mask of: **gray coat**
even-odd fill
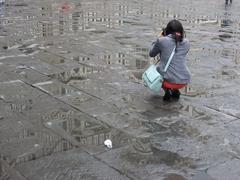
[[[175,41],[172,37],[172,35],[168,35],[168,36],[158,38],[153,44],[151,49],[149,53],[150,57],[154,57],[160,54],[160,61],[159,66],[157,69],[164,77],[165,80],[171,83],[184,84],[186,84],[190,82],[190,73],[187,67],[186,62],[186,56],[189,50],[190,46],[189,42],[185,37],[182,42],[180,42],[173,57],[171,62],[165,74],[163,72],[165,66],[172,52],[172,51],[176,45]]]

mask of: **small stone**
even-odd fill
[[[47,125],[50,126],[52,125],[52,122],[47,122]]]

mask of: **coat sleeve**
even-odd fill
[[[154,57],[158,55],[160,52],[161,54],[160,47],[160,43],[158,38],[156,41],[152,43],[152,47],[150,48],[149,55],[150,57]]]

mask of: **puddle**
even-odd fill
[[[74,68],[69,71],[65,71],[57,74],[53,74],[48,77],[50,77],[56,79],[57,79],[65,84],[67,84],[72,81],[78,80],[79,81],[83,80],[83,81],[88,79],[88,76],[92,74],[97,74],[101,72],[101,71],[94,67],[82,65],[79,65],[79,67]]]
[[[124,133],[117,130],[105,124],[101,123],[95,119],[81,113],[68,108],[61,108],[57,107],[53,110],[40,113],[40,122],[43,124],[45,128],[37,128],[34,126],[29,124],[28,120],[23,119],[16,123],[14,119],[6,119],[7,117],[3,120],[1,128],[7,128],[9,132],[5,134],[8,138],[1,142],[0,146],[1,150],[0,156],[4,154],[8,163],[14,165],[34,160],[59,152],[68,151],[77,147],[81,148],[90,153],[101,153],[108,150],[103,143],[106,139],[110,139],[113,143],[113,149],[116,148],[127,145],[129,137]],[[9,131],[9,129],[13,129],[13,131]],[[21,119],[21,116],[17,117]]]
[[[34,84],[34,86],[35,86],[48,93],[54,96],[63,96],[68,95],[77,91],[77,90],[66,86],[66,85],[52,81],[45,81],[47,82],[43,82]]]
[[[187,106],[181,106],[171,112],[171,115],[169,115],[169,111],[164,113],[164,111],[160,111],[159,113],[148,111],[142,113],[142,115],[148,119],[148,121],[143,122],[142,125],[143,126],[147,128],[147,132],[155,136],[161,136],[161,138],[177,137],[192,138],[207,138],[205,137],[201,137],[201,133],[199,132],[198,128],[192,125],[191,121],[192,118],[197,119],[202,119],[207,117],[207,116],[203,111],[199,110],[198,109],[191,106],[185,105]]]
[[[154,165],[155,164],[164,164],[169,166],[178,167],[182,167],[195,168],[195,160],[191,158],[185,157],[180,156],[178,153],[174,153],[169,151],[159,149],[146,142],[140,142],[136,143],[136,141],[133,145],[132,143],[129,148],[125,151],[121,153],[121,158],[126,160],[134,164],[142,165],[146,165],[150,164]],[[138,144],[137,146],[135,145]],[[138,147],[140,146],[141,148]]]
[[[80,63],[82,63],[86,62],[91,61],[91,58],[86,56],[81,56],[77,55],[79,56],[72,56],[71,59]]]
[[[93,150],[101,151],[105,151],[104,142],[106,139],[110,139],[113,144],[113,148],[117,148],[127,144],[128,142],[128,136],[122,132],[112,128],[106,124],[102,124],[94,119],[83,114],[71,110],[64,112],[58,112],[60,113],[50,117],[43,115],[43,119],[46,127],[51,129],[55,132],[60,136],[66,139],[76,146],[85,148],[89,152]]]
[[[37,110],[42,110],[40,119],[46,129],[36,130],[31,127],[23,128],[21,120],[15,122],[20,128],[18,138],[12,139],[0,148],[6,154],[14,152],[15,160],[8,159],[0,154],[0,159],[15,163],[30,161],[57,152],[67,151],[77,147],[83,148],[90,153],[101,153],[106,151],[103,142],[107,139],[111,139],[115,148],[126,146],[130,147],[127,151],[122,153],[121,157],[128,162],[139,165],[165,165],[182,170],[195,169],[197,160],[181,152],[181,142],[174,142],[183,139],[195,151],[199,142],[206,145],[212,140],[210,135],[201,134],[196,124],[188,123],[206,120],[204,123],[218,124],[219,117],[210,117],[199,108],[186,104],[178,103],[170,117],[169,110],[164,112],[154,109],[146,110],[151,104],[146,105],[139,100],[144,93],[132,80],[140,81],[143,70],[155,60],[148,57],[148,53],[151,42],[170,19],[176,18],[182,21],[191,43],[191,55],[188,59],[189,67],[194,77],[194,82],[182,90],[183,102],[193,101],[197,103],[208,100],[209,106],[214,110],[239,117],[238,103],[233,99],[224,96],[219,100],[220,89],[229,93],[229,87],[236,86],[239,78],[238,67],[240,61],[239,38],[240,40],[239,25],[238,1],[234,1],[232,6],[225,6],[223,1],[190,1],[192,2],[174,0],[160,4],[156,0],[151,4],[147,1],[99,1],[73,1],[68,3],[37,0],[31,3],[13,1],[9,1],[0,6],[0,44],[3,51],[0,60],[7,62],[7,57],[17,58],[15,62],[21,57],[32,56],[27,64],[18,64],[14,73],[24,75],[23,69],[30,69],[51,79],[40,83],[33,84],[34,88],[15,81],[0,83],[0,101],[7,104],[9,112],[23,115],[33,112],[28,118],[35,122],[39,115]],[[130,130],[134,126],[142,129],[155,137],[130,138],[124,133],[98,121],[100,117],[110,124]],[[92,115],[90,117],[72,110],[54,107],[59,103],[57,99],[84,113]],[[168,173],[164,179],[184,179],[181,175]],[[139,118],[134,113],[151,121],[140,123],[134,121]],[[7,117],[0,115],[0,123],[5,122]],[[54,110],[48,112],[48,106],[42,105],[43,101]],[[157,137],[159,141],[155,145],[151,138]],[[54,97],[44,96],[40,89]],[[159,103],[159,98],[154,98],[153,103]],[[162,148],[165,144],[167,148],[170,143],[168,151]],[[116,108],[110,103],[114,103],[121,108]],[[130,120],[128,129],[124,125]],[[128,94],[133,94],[135,98],[128,97]],[[178,7],[171,6],[178,3]],[[163,142],[169,140],[169,141],[161,146]],[[207,82],[205,78],[211,78]],[[129,115],[129,111],[135,112]],[[212,161],[211,156],[207,160]],[[17,52],[22,54],[13,55]],[[134,128],[130,131],[135,133]],[[121,92],[127,94],[122,96]],[[114,112],[116,117],[112,118]],[[180,151],[175,152],[174,148]]]
[[[114,64],[119,65],[128,66],[130,62],[129,61],[129,57],[127,57],[127,55],[123,53],[116,53],[114,54],[105,54],[101,56],[99,56],[97,57],[98,61],[102,61],[104,64],[108,65],[112,65]]]
[[[107,54],[101,55],[103,56],[98,56],[98,61],[100,61],[104,63],[106,65],[120,65],[129,69],[138,70],[138,69],[142,69],[146,68],[149,63],[148,60],[148,51],[147,54],[145,49],[143,50],[139,48],[139,50],[136,46],[136,55],[134,56],[138,56],[139,54],[139,57],[133,58],[132,55],[128,55],[123,53]]]
[[[4,84],[0,90],[1,95],[0,96],[3,101],[8,105],[12,112],[16,112],[21,113],[29,111],[33,108],[33,105],[36,101],[36,99],[41,97],[41,95],[38,91],[34,91],[33,89],[29,87],[21,81],[17,80],[19,81],[14,81],[2,82],[2,84]]]
[[[27,99],[26,96],[22,96],[20,95],[16,97],[13,98],[15,99],[14,102],[8,102],[11,110],[13,111],[11,112],[17,112],[22,113],[20,112],[30,111],[32,109],[33,105],[33,100],[31,99]]]
[[[163,180],[188,180],[186,178],[181,175],[172,173],[173,174],[166,174]]]
[[[240,56],[240,50],[236,48],[216,48],[218,49],[214,48],[203,48],[202,51],[204,54],[215,57],[220,57],[234,59],[238,59]],[[221,36],[220,34],[219,36]]]
[[[58,55],[53,54],[51,53],[45,52],[41,52],[39,53],[33,57],[37,58],[41,59],[40,60],[53,65],[57,64],[61,64],[65,62],[65,58]]]
[[[21,2],[10,2],[12,1],[5,3],[6,6],[10,6],[19,7],[27,7],[28,5],[28,4]]]
[[[5,132],[2,135],[6,136],[0,145],[1,151],[0,156],[4,156],[5,158],[4,160],[10,165],[14,165],[29,161],[35,160],[42,157],[51,155],[52,154],[58,152],[66,151],[74,148],[74,146],[69,142],[58,136],[53,133],[43,129],[38,128],[32,124],[27,121],[24,116],[18,115],[18,117],[11,116],[10,117],[6,116],[6,121],[2,123],[1,131]],[[19,117],[22,120],[16,121]]]
[[[28,55],[36,53],[39,51],[38,48],[39,45],[37,44],[27,44],[23,45],[17,48],[26,55]]]
[[[183,112],[182,113],[187,115],[188,116],[192,117],[193,118],[201,118],[207,115],[206,114],[204,111],[197,107],[195,107],[192,105],[183,105],[179,108],[179,112]]]
[[[203,92],[201,92],[195,88],[190,85],[188,85],[188,86],[182,89],[181,90],[181,94],[187,96],[194,97],[202,93]]]

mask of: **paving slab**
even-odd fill
[[[207,108],[213,109],[220,112],[230,115],[234,117],[239,118],[240,114],[240,110],[238,104],[238,98],[239,96],[237,92],[232,95],[233,94],[231,94],[219,96],[217,97],[209,98],[203,102],[204,106],[209,107]]]
[[[209,169],[208,171],[208,175],[209,174],[213,177],[220,180],[224,180],[226,179],[231,180],[238,179],[240,174],[239,169],[235,168],[235,167],[239,166],[239,159],[233,159],[231,160],[226,162],[218,165]]]
[[[110,126],[105,123],[99,122],[99,120],[75,110],[68,110],[64,118],[64,113],[62,115],[63,117],[58,119],[50,119],[46,123],[45,121],[44,126],[70,142],[75,146],[80,147],[90,154],[98,154],[110,150],[104,146],[104,141],[108,139],[112,140],[113,149],[115,149],[127,145],[129,140],[131,137],[126,133]]]
[[[224,1],[194,1],[190,0],[154,1],[125,1],[73,0],[67,2],[44,0],[7,0],[0,5],[0,179],[148,179],[152,180],[221,179],[237,179],[239,175],[238,168],[239,152],[239,105],[238,101],[240,85],[239,64],[239,12],[240,2],[236,1],[227,6]],[[163,91],[156,94],[144,87],[141,78],[143,72],[151,64],[155,64],[158,58],[150,58],[148,52],[152,42],[156,39],[160,31],[172,19],[178,19],[183,23],[187,37],[190,41],[191,47],[186,61],[192,75],[191,84],[181,90],[181,100],[167,103],[162,101]],[[112,140],[113,149],[106,148],[103,142],[107,139]]]
[[[16,57],[18,56],[12,57],[8,57],[4,59],[1,60],[4,64],[9,65],[15,65],[17,67],[21,66],[25,66],[26,67],[34,70],[44,75],[49,75],[53,74],[57,72],[61,72],[62,70],[56,67],[51,65],[51,64],[46,63],[38,59],[35,59],[31,56],[30,56],[24,55],[26,56],[22,56]]]
[[[178,175],[180,178],[185,179],[186,175],[184,172],[180,172],[171,167],[164,163],[168,160],[163,158],[167,157],[167,153],[162,156],[154,154],[155,153],[149,152],[139,152],[132,147],[130,146],[131,147],[126,147],[107,152],[98,156],[101,160],[107,163],[112,165],[115,168],[119,169],[133,179],[164,179],[165,175],[167,175],[166,171],[167,172],[172,173]],[[174,158],[173,161],[175,160]]]
[[[22,65],[15,66],[13,65],[4,65],[4,63],[2,63],[1,68],[1,82],[15,80],[21,80],[30,84],[31,84],[48,80],[49,78],[49,77],[42,74],[26,66]]]
[[[108,179],[114,179],[125,180],[130,179],[124,175],[120,172],[110,167],[104,163],[98,160],[84,152],[78,149],[72,151],[54,154],[53,156],[44,158],[39,160],[33,161],[27,163],[23,163],[22,165],[17,167],[17,170],[23,174],[29,179],[53,179],[51,180],[58,179],[63,179],[65,180],[70,179],[74,180],[85,179],[95,179],[99,180]],[[31,171],[28,170],[31,169]],[[41,174],[41,176],[38,175]]]

